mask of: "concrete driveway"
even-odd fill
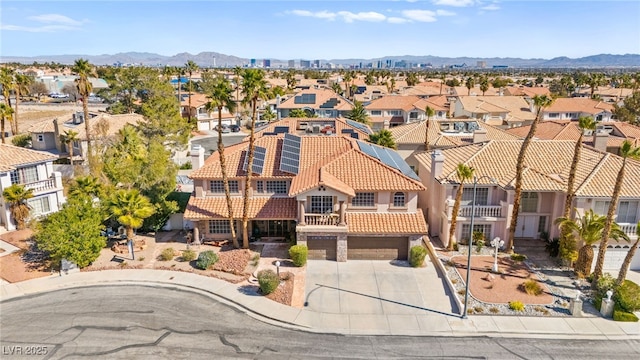
[[[422,314],[458,314],[459,312],[445,285],[431,262],[427,261],[427,266],[422,268],[410,268],[407,262],[397,261],[377,261],[355,260],[341,263],[332,261],[310,260],[307,265],[306,278],[305,308],[315,312],[337,314],[411,315]]]

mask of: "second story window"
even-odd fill
[[[529,213],[530,212],[537,212],[538,210],[538,193],[534,192],[523,192],[522,194],[520,207],[521,205],[521,211]]]
[[[388,113],[389,116],[402,116],[402,111],[400,110],[389,110]]]
[[[382,116],[382,111],[380,110],[372,110],[371,112],[371,116]]]
[[[210,182],[210,191],[213,193],[224,193],[224,182],[221,180],[215,180]],[[239,192],[239,185],[237,180],[229,180],[228,182],[229,184],[229,188],[231,193],[235,193]]]
[[[267,181],[266,188],[268,193],[285,194],[287,193],[287,181],[275,180],[270,180],[272,181]]]
[[[44,135],[42,134],[37,134],[37,141],[40,142],[44,142]]]
[[[405,194],[402,192],[396,192],[394,195],[393,202],[393,206],[396,207],[404,207],[406,202],[405,199]]]
[[[264,191],[264,182],[262,181],[257,181],[256,184],[256,191],[259,193],[263,193]]]
[[[476,205],[484,206],[488,205],[488,188],[476,188]],[[472,204],[473,196],[473,188],[464,188],[463,192],[462,201],[470,205]]]
[[[12,184],[26,184],[38,181],[37,168],[34,166],[31,167],[21,168],[11,171],[10,176]]]
[[[373,207],[374,205],[374,193],[356,193],[356,195],[352,200],[352,206],[361,207]]]

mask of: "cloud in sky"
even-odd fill
[[[474,0],[434,0],[433,3],[437,5],[446,6],[461,7],[465,7],[470,6],[475,4],[477,2]]]
[[[482,7],[481,8],[482,10],[491,11],[499,10],[500,8],[501,7],[495,3]]]
[[[54,32],[74,30],[78,30],[83,23],[88,22],[88,20],[75,20],[64,15],[56,14],[44,14],[40,15],[30,16],[26,19],[46,25],[29,26],[5,24],[0,25],[1,30],[39,33],[46,32]]]
[[[288,11],[286,13],[298,16],[316,18],[330,21],[341,20],[347,23],[352,23],[356,21],[379,22],[385,22],[396,24],[401,24],[413,22],[435,22],[439,16],[453,16],[457,14],[447,10],[420,10],[416,9],[412,10],[404,10],[397,12],[402,16],[387,16],[381,13],[372,11],[366,12],[359,12],[341,11],[333,12],[324,10],[315,12],[297,9]]]

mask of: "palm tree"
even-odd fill
[[[449,236],[447,250],[453,250],[454,245],[455,241],[455,233],[457,221],[457,217],[462,199],[464,188],[464,182],[469,180],[473,177],[474,173],[474,168],[462,163],[459,163],[456,168],[456,174],[460,182],[456,194],[456,196],[452,213],[451,223],[449,231]]]
[[[197,71],[199,67],[196,63],[191,60],[189,60],[185,65],[186,71],[189,75],[189,98],[188,102],[189,106],[188,121],[191,125],[191,104],[192,90],[193,92],[192,85],[193,87],[192,78],[193,72]]]
[[[578,257],[574,267],[575,272],[583,276],[588,276],[591,270],[594,254],[592,245],[601,240],[606,218],[605,216],[599,215],[590,209],[579,219],[574,220],[568,217],[561,217],[555,220],[556,225],[559,225],[563,230],[576,235],[583,242],[583,246],[578,250]],[[618,224],[614,223],[612,227],[611,237],[617,240],[622,239],[628,241],[628,237],[621,229]]]
[[[218,76],[211,87],[205,86],[205,90],[210,101],[206,104],[207,110],[212,109],[217,109],[218,113],[218,141],[217,145],[220,160],[220,164],[223,180],[224,188],[228,211],[228,216],[233,244],[235,248],[239,248],[238,242],[235,229],[233,207],[230,191],[227,171],[226,160],[224,154],[224,145],[222,139],[222,110],[226,107],[230,113],[235,111],[236,103],[233,98],[233,89],[230,82],[222,76]]]
[[[34,198],[33,189],[26,189],[23,185],[17,184],[13,184],[5,189],[2,194],[9,207],[12,216],[16,224],[17,229],[20,230],[24,229],[26,220],[29,216],[31,207],[28,203],[28,199]]]
[[[542,115],[542,110],[546,107],[550,106],[553,101],[553,99],[545,95],[540,96],[536,95],[533,100],[537,108],[537,113],[535,118],[531,125],[528,133],[523,142],[517,159],[516,166],[515,192],[509,232],[509,236],[507,240],[506,247],[507,251],[512,251],[519,212],[523,181],[524,162],[527,150],[536,132],[537,126],[541,119]]]
[[[93,75],[93,67],[88,60],[80,58],[75,61],[72,71],[78,75],[78,79],[76,80],[76,84],[78,92],[82,97],[85,127],[87,142],[87,151],[90,164],[92,163],[92,154],[91,129],[88,108],[88,98],[92,91],[92,85],[88,78],[89,76]]]
[[[73,130],[66,130],[60,137],[61,142],[67,145],[69,152],[70,156],[69,157],[70,163],[73,167],[74,146],[73,146],[75,141],[79,141],[78,133],[79,135],[79,133]],[[75,173],[75,169],[74,167],[74,171]]]
[[[349,71],[347,71],[344,76],[345,88],[346,95],[347,99],[350,99],[351,97],[351,92],[350,83],[353,79],[353,76],[351,72]]]
[[[89,196],[93,198],[97,197],[100,198],[104,195],[104,189],[103,185],[99,182],[98,178],[92,175],[87,175],[87,176],[75,178],[69,189],[69,196]]]
[[[29,87],[33,82],[33,78],[22,74],[16,74],[15,77],[15,88],[14,86],[16,101],[15,107],[14,126],[13,131],[14,135],[19,134],[18,117],[18,111],[20,100],[21,95],[29,93]]]
[[[367,124],[369,123],[368,119],[368,115],[364,106],[362,103],[356,100],[352,109],[345,117],[349,119],[360,123]]]
[[[389,130],[385,129],[381,129],[379,132],[369,135],[369,141],[378,145],[393,149],[397,148],[395,141],[392,134]]]
[[[480,90],[482,91],[482,95],[484,96],[486,91],[489,89],[489,80],[487,76],[486,75],[482,77],[480,81]]]
[[[1,142],[5,144],[5,120],[7,119],[11,120],[11,114],[13,113],[13,109],[8,105],[4,103],[0,103],[0,132]]]
[[[428,136],[430,123],[430,119],[435,115],[435,113],[434,109],[429,106],[426,106],[425,111],[426,117],[427,115],[425,130],[425,150],[429,152],[429,140]]]
[[[602,235],[602,239],[598,253],[598,257],[596,263],[592,285],[597,284],[597,280],[602,276],[603,272],[604,261],[606,250],[615,216],[625,174],[626,165],[628,159],[640,159],[640,147],[633,147],[632,143],[628,140],[625,140],[620,149],[620,155],[622,158],[622,164],[617,176],[612,197],[609,205],[604,229]]]
[[[109,213],[122,225],[126,227],[126,235],[129,240],[133,239],[133,231],[143,225],[143,221],[154,213],[155,209],[147,197],[141,195],[137,189],[131,189],[129,190],[121,189],[114,192],[108,200],[108,205]]]
[[[620,269],[617,280],[618,285],[622,284],[626,278],[627,273],[632,259],[634,256],[637,249],[640,244],[640,220],[636,227],[636,232],[637,238],[636,240],[627,253],[623,262]]]
[[[2,94],[4,98],[5,104],[8,109],[11,109],[11,112],[6,111],[4,112],[5,116],[9,120],[11,127],[12,133],[14,128],[13,123],[13,109],[11,103],[10,95],[15,86],[14,75],[14,70],[8,67],[2,67],[0,70],[0,84],[2,87]],[[4,130],[2,135],[4,138]]]
[[[585,130],[595,130],[596,123],[592,117],[579,117],[578,126],[581,131],[574,148],[574,154],[567,182],[567,194],[563,214],[563,218],[568,219],[570,218],[570,214],[573,201],[575,197],[575,192],[574,188],[577,166],[580,161],[581,152],[584,133]],[[570,236],[570,229],[561,228],[561,232],[560,241],[564,243],[569,242],[568,236]]]
[[[470,95],[470,91],[475,85],[475,79],[471,76],[467,78],[465,82],[465,86],[467,87],[468,91],[468,95]]]
[[[243,197],[243,217],[242,221],[243,231],[243,248],[249,248],[248,227],[249,197],[249,193],[251,185],[252,170],[255,146],[255,126],[257,111],[257,103],[259,99],[266,99],[270,93],[267,87],[266,81],[264,78],[264,71],[257,69],[245,69],[242,74],[242,84],[244,97],[243,102],[251,105],[252,111],[249,145],[247,156],[247,167],[244,192]]]

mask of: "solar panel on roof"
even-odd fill
[[[368,134],[372,134],[372,132],[369,128],[369,127],[364,124],[352,120],[348,120],[348,118],[346,121],[349,125],[358,129]]]
[[[406,162],[397,152],[391,149],[386,149],[389,154],[393,159],[397,166],[396,168],[401,171],[404,175],[412,178],[416,180],[420,181],[420,179]]]
[[[263,132],[262,135],[265,136],[273,136],[278,134],[274,132],[273,132]]]
[[[397,169],[397,167],[393,159],[387,152],[385,148],[376,146],[373,147],[377,154],[380,161],[389,166]]]
[[[398,153],[391,149],[382,147],[357,140],[357,143],[361,151],[368,155],[373,157],[379,160],[383,163],[399,171],[406,176],[407,176],[419,181],[420,179],[410,167],[402,158]]]
[[[299,170],[300,162],[300,156],[301,138],[298,136],[290,134],[287,132],[284,137],[281,156],[280,161],[280,171],[286,172],[294,174],[298,174]]]
[[[252,167],[252,173],[258,174],[262,174],[263,168],[264,168],[266,152],[266,148],[258,146],[254,146],[254,155]],[[243,167],[243,171],[247,171],[248,159],[248,150],[247,150]]]
[[[274,133],[277,134],[284,134],[289,132],[289,127],[287,126],[278,126],[274,127]]]

